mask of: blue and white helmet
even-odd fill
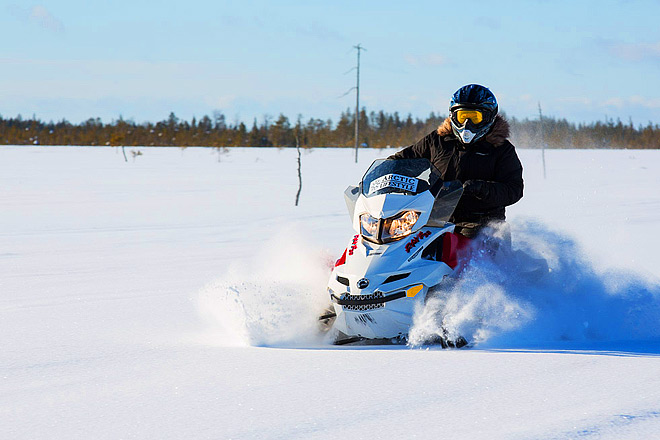
[[[498,106],[497,101],[493,93],[486,87],[476,84],[470,84],[460,88],[452,97],[449,108],[451,125],[454,133],[462,143],[467,144],[479,139],[486,135],[494,123],[498,110]]]

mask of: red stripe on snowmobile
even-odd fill
[[[335,266],[336,267],[337,267],[346,263],[346,257],[347,249],[345,249],[341,257],[336,261]]]

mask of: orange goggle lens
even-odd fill
[[[471,120],[473,124],[480,124],[483,120],[483,113],[478,110],[457,110],[455,113],[455,118],[459,124],[463,125],[467,119]]]

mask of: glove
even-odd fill
[[[464,194],[472,196],[480,200],[487,198],[489,194],[489,187],[488,183],[482,180],[468,180],[463,183]]]

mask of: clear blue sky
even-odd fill
[[[365,108],[425,117],[432,111],[446,113],[449,96],[463,84],[474,82],[489,86],[499,99],[501,110],[512,116],[535,118],[540,102],[546,115],[584,123],[610,117],[637,124],[660,123],[660,1],[471,1],[467,2],[421,1],[274,1],[70,0],[0,1],[1,64],[0,75],[0,114],[5,117],[20,115],[48,120],[67,119],[74,122],[100,116],[106,123],[121,116],[138,122],[164,120],[172,111],[185,120],[222,110],[230,122],[284,114],[295,120],[296,116],[338,119],[341,111],[356,104],[354,94],[339,97],[355,84],[355,72],[346,73],[357,63],[353,45],[362,43],[361,103]]]

